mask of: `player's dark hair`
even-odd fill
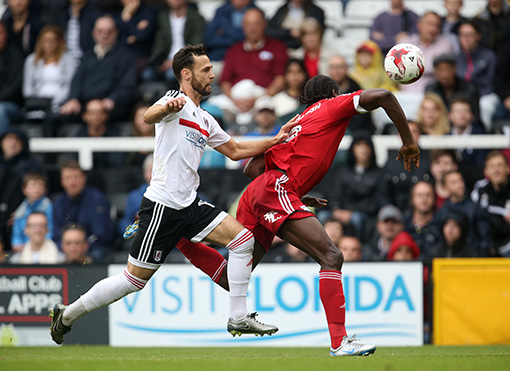
[[[180,49],[174,56],[172,65],[174,74],[178,81],[181,82],[182,75],[181,73],[183,69],[192,69],[195,63],[195,57],[198,56],[207,55],[206,49],[203,44],[199,44],[195,45],[187,45]]]
[[[305,86],[303,94],[299,98],[300,102],[308,107],[317,102],[321,100],[334,97],[338,95],[339,88],[337,83],[334,80],[327,76],[321,75],[317,75],[308,81]]]

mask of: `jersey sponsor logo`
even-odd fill
[[[162,251],[160,250],[155,250],[154,253],[154,259],[157,263],[158,262],[161,260],[162,256]]]
[[[199,133],[196,132],[192,130],[186,130],[185,133],[185,139],[197,147],[201,149],[204,149],[207,143],[207,139]]]
[[[276,218],[277,212],[273,211],[272,211],[270,212],[269,212],[264,215],[264,219],[269,222],[271,223],[275,223],[278,220],[282,218],[282,216],[277,216]]]

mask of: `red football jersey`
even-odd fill
[[[338,150],[339,145],[344,135],[351,117],[359,113],[368,112],[359,105],[361,90],[353,93],[341,95],[333,98],[322,100],[308,107],[298,118],[298,123],[292,130],[286,142],[277,145],[268,150],[265,155],[266,170],[279,168],[286,171],[300,197],[308,192],[321,181],[330,167]]]

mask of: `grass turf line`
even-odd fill
[[[374,355],[366,357],[329,357],[327,349],[321,348],[136,348],[122,348],[102,346],[81,346],[0,348],[0,365],[2,370],[17,371],[71,370],[76,371],[117,370],[199,370],[213,371],[217,370],[268,371],[307,370],[334,370],[341,366],[343,370],[353,371],[358,370],[382,370],[386,371],[401,370],[432,370],[436,371],[451,370],[477,370],[506,371],[510,370],[510,345],[496,346],[435,346],[413,347],[379,347]]]

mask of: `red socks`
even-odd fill
[[[185,238],[182,238],[177,245],[177,247],[190,262],[210,277],[213,281],[217,283],[221,275],[227,264],[227,260],[216,250],[201,243],[193,243]]]
[[[345,315],[346,311],[345,304],[345,299],[342,282],[342,272],[331,270],[321,270],[319,273],[319,291],[321,300],[324,307],[328,324],[331,340],[331,345],[332,349],[336,349],[340,346],[344,336],[346,336],[345,321]]]

